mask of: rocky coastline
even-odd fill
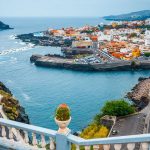
[[[34,63],[35,63],[36,66],[39,66],[53,68],[62,68],[71,70],[84,71],[126,71],[142,69],[150,69],[150,61],[146,60],[147,61],[122,61],[106,63],[83,63],[75,62],[75,59],[62,57],[54,55],[50,55],[50,54],[48,55],[44,55],[46,56],[40,55],[33,55],[30,57],[30,61]]]
[[[42,31],[40,32],[44,34],[44,36],[37,36],[33,35],[37,33],[34,33],[24,34],[18,35],[17,34],[16,39],[20,39],[23,42],[27,43],[31,43],[35,45],[36,46],[45,46],[60,47],[67,47],[71,46],[72,42],[72,40],[63,40],[60,36],[59,38],[52,35],[48,35],[47,36],[46,31]]]
[[[139,83],[135,85],[131,91],[127,93],[127,98],[132,101],[133,101],[133,102],[139,110],[141,110],[147,106],[149,104],[150,100],[150,77],[148,78],[144,78],[140,77],[139,79]]]
[[[29,118],[27,114],[26,115],[25,111],[24,107],[23,107],[20,105],[18,100],[16,100],[10,90],[1,82],[0,83],[0,94],[1,98],[0,105],[4,106],[3,107],[3,110],[4,112],[8,118],[8,119],[20,122],[29,124]]]
[[[14,28],[12,28],[8,25],[7,25],[0,21],[0,31],[5,30],[12,29]]]

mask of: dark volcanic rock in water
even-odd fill
[[[145,20],[149,18],[150,18],[150,10],[144,10],[142,11],[134,12],[126,14],[118,15],[114,16],[116,15],[109,16],[105,16],[104,19],[108,20],[121,21],[130,21],[141,20]]]
[[[37,55],[33,55],[30,57],[30,61],[33,62],[38,61],[36,60],[42,57],[42,55],[36,54]]]
[[[20,107],[19,101],[14,98],[10,90],[1,82],[0,83],[0,95],[2,95],[3,96],[1,100],[0,104],[3,105],[3,109],[7,117],[11,120],[12,120],[25,123],[29,124],[29,120],[28,116],[25,112],[25,110],[21,105]]]
[[[43,36],[34,36],[34,33],[23,34],[19,35],[16,36],[16,39],[19,39],[26,43],[31,43],[37,46],[38,45],[43,46],[47,46],[60,47],[64,46],[68,47],[72,45],[72,41],[71,39],[69,40],[65,40],[61,37],[59,37],[59,38],[52,35],[46,34],[46,31],[41,31],[43,32]]]
[[[25,108],[20,106],[19,112],[20,111],[18,118],[17,117],[16,121],[25,123],[29,124],[29,117],[28,116],[25,112]]]
[[[147,106],[150,101],[150,78],[139,78],[139,83],[135,85],[131,91],[132,92],[127,93],[127,97],[136,104],[139,109],[143,109],[146,105]]]
[[[14,29],[12,28],[8,25],[7,25],[0,21],[0,30],[1,30]]]
[[[143,81],[147,79],[149,79],[144,77],[139,77],[138,81],[141,82],[139,81]]]

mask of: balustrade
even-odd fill
[[[39,127],[25,124],[0,118],[1,134],[0,141],[0,145],[4,145],[7,141],[8,145],[7,143],[8,148],[13,148],[17,149],[19,146],[24,147],[25,147],[25,150],[41,150],[46,150],[46,146],[48,150],[71,150],[71,144],[73,144],[74,149],[72,150],[79,150],[84,147],[85,150],[91,150],[91,146],[93,150],[111,150],[112,148],[115,150],[124,150],[124,146],[126,150],[138,150],[134,147],[136,147],[136,143],[141,143],[140,148],[139,150],[149,150],[150,134],[135,135],[129,136],[113,137],[97,139],[92,139],[86,140],[68,133],[69,134],[61,134],[56,131]],[[60,149],[61,145],[63,145],[63,149]],[[63,144],[65,143],[66,147]],[[14,131],[15,128],[15,133]]]
[[[55,150],[54,137],[55,139],[56,131],[51,130],[38,127],[31,125],[21,123],[0,118],[1,132],[1,136],[0,140],[5,138],[8,143],[10,140],[11,145],[19,145],[16,143],[20,142],[20,146],[25,147],[23,146],[27,145],[29,146],[25,149],[38,149],[36,150],[42,149],[42,150],[46,149],[46,146],[49,145],[49,149],[51,150]],[[48,136],[50,140],[47,141],[45,140]],[[32,135],[32,137],[29,136],[29,133],[33,134]],[[37,135],[40,135],[40,138],[37,138]],[[20,148],[18,147],[17,147],[18,149]],[[39,140],[40,142],[37,141]],[[10,148],[12,148],[11,146]],[[22,131],[24,132],[21,132]],[[32,140],[29,140],[30,139]]]

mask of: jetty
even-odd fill
[[[127,70],[146,69],[150,69],[150,61],[145,60],[141,61],[135,61],[133,64],[133,61],[122,61],[104,62],[100,62],[96,63],[85,61],[79,61],[78,59],[68,58],[52,55],[48,54],[50,55],[44,55],[46,56],[40,55],[33,55],[30,57],[30,61],[34,63],[35,63],[36,66],[40,66],[52,68],[61,68],[73,70],[86,71],[110,71]]]

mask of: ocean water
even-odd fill
[[[30,63],[30,55],[35,54],[60,53],[60,48],[48,47],[38,47],[32,48],[19,40],[14,39],[13,36],[17,34],[26,33],[45,30],[49,27],[55,28],[59,28],[71,26],[78,27],[87,24],[95,25],[105,20],[98,18],[0,18],[0,20],[6,23],[15,28],[14,30],[9,30],[0,32],[0,52],[3,52],[0,56],[0,80],[8,86],[15,96],[20,102],[22,106],[24,106],[32,124],[44,127],[53,129],[57,129],[54,120],[54,113],[57,106],[61,103],[66,103],[70,106],[72,114],[72,120],[70,125],[71,131],[76,131],[80,130],[88,124],[92,119],[100,110],[100,109],[108,99],[109,100],[116,99],[124,97],[129,90],[137,83],[139,77],[146,77],[150,76],[150,71],[128,71],[106,72],[84,72],[72,71],[61,69],[56,69],[37,67],[33,64]]]

